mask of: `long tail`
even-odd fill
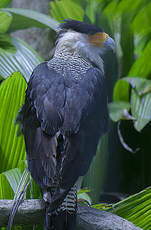
[[[76,222],[77,203],[77,189],[75,184],[74,188],[73,186],[65,198],[62,203],[55,211],[51,212],[50,213],[50,208],[48,204],[48,207],[46,209],[45,228],[45,230],[74,230]]]

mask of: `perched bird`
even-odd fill
[[[114,41],[101,29],[96,26],[75,20],[67,20],[59,26],[55,50],[52,59],[37,66],[34,70],[31,76],[26,93],[25,102],[20,113],[22,117],[23,132],[25,140],[27,155],[28,167],[34,180],[40,187],[46,206],[45,230],[73,230],[75,225],[76,210],[77,206],[76,190],[76,183],[79,177],[84,175],[88,170],[92,159],[96,152],[97,145],[100,138],[106,131],[108,122],[107,97],[105,83],[102,55],[106,49],[114,49]]]

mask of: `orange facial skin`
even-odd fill
[[[109,35],[104,32],[97,32],[99,33],[95,33],[94,35],[89,34],[88,36],[88,40],[91,44],[95,46],[102,47],[104,46],[104,42],[109,38]]]

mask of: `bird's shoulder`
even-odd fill
[[[103,85],[104,79],[104,74],[98,68],[93,66],[87,62],[83,61],[79,63],[79,60],[70,60],[70,62],[69,63],[64,61],[57,61],[60,59],[53,59],[48,62],[44,62],[40,64],[34,69],[29,81],[28,85],[27,94],[36,89],[38,94],[40,93],[44,93],[49,90],[52,89],[58,91],[58,86],[62,87],[61,88],[60,91],[64,90],[66,88],[76,87],[78,86],[84,88],[88,87],[88,89],[90,85],[98,86],[102,83]]]
[[[35,87],[39,84],[44,84],[49,87],[52,82],[55,78],[59,77],[59,74],[55,71],[54,70],[49,68],[47,63],[49,62],[43,62],[39,64],[33,71],[28,84],[29,88],[32,84],[33,88],[35,85]]]

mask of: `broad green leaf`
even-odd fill
[[[89,0],[87,5],[85,13],[88,18],[89,18],[91,23],[94,24],[96,19],[96,13],[98,9],[98,7],[97,9],[98,3],[94,1]]]
[[[135,88],[135,89],[140,96],[145,94],[151,92],[151,80],[146,79],[142,78],[134,77],[125,77],[127,78],[122,78],[122,80],[124,80],[130,83],[131,87],[134,88]]]
[[[13,222],[14,218],[15,215],[19,207],[19,206],[23,200],[24,200],[26,196],[26,192],[31,179],[30,178],[30,174],[28,170],[26,168],[23,173],[18,184],[18,187],[17,187],[13,201],[13,205],[10,212],[8,223],[8,229],[11,229],[12,227]]]
[[[133,15],[137,12],[142,5],[142,0],[132,1],[134,0],[121,0],[123,1],[117,0],[112,0],[111,2],[110,0],[106,7],[104,11],[107,16],[114,15],[114,17],[118,18],[124,14],[128,14],[126,13]],[[106,0],[103,1],[106,2]],[[109,19],[112,20],[112,18]]]
[[[133,89],[132,91],[131,98],[131,112],[132,116],[130,116],[127,112],[127,116],[131,119],[134,120],[134,127],[135,127],[137,131],[141,131],[145,126],[146,124],[150,122],[151,118],[151,80],[135,77],[127,77],[121,79],[123,80],[119,80],[117,83],[126,81],[130,84]],[[118,103],[111,103],[109,108],[110,110],[110,116],[113,121],[117,121],[124,118],[123,117],[122,106],[116,101]],[[122,99],[122,91],[125,89],[118,86],[118,87],[115,86],[114,91],[116,90],[119,94],[117,98]]]
[[[0,85],[1,83],[4,79],[1,75],[0,78]]]
[[[13,199],[14,195],[13,189],[11,187],[7,179],[3,173],[1,173],[0,176],[0,199]]]
[[[129,14],[130,13],[136,13],[141,5],[142,5],[142,0],[135,0],[137,1],[129,0],[122,0],[121,2],[120,0],[117,8],[116,13],[119,15],[127,13]]]
[[[8,29],[10,26],[12,21],[12,17],[10,13],[1,12],[0,10],[0,33],[5,33]]]
[[[82,190],[81,188],[78,192],[78,194],[86,193],[90,192],[90,189],[84,188]]]
[[[0,0],[0,8],[7,7],[11,2],[11,0]]]
[[[94,0],[94,2],[101,3],[105,1],[106,3],[106,0]]]
[[[135,119],[131,117],[133,116],[130,116],[129,112],[130,108],[130,103],[121,101],[115,101],[117,102],[109,103],[109,113],[111,120],[114,120],[112,121],[116,122],[122,119],[126,120],[133,119]]]
[[[139,96],[135,89],[132,90],[131,103],[131,109],[132,117],[133,115],[136,119],[135,124],[134,122],[134,127],[135,127],[137,131],[141,131],[151,120],[151,92],[142,96]]]
[[[34,197],[32,193],[36,191],[33,191],[31,180],[32,182],[32,179],[30,173],[28,169],[25,169],[20,177],[20,180],[18,181],[18,185],[16,189],[15,194],[13,201],[13,205],[10,212],[8,224],[8,229],[12,229],[13,221],[17,211],[22,201],[25,199],[41,198],[40,196],[36,197]],[[41,191],[37,188],[36,188],[39,193]]]
[[[91,207],[101,210],[105,210],[106,211],[114,206],[112,204],[100,203],[101,204],[97,204],[91,205]]]
[[[102,13],[104,17],[105,18],[106,18],[108,22],[107,24],[109,25],[110,29],[112,32],[112,34],[115,34],[115,38],[118,37],[116,35],[118,34],[119,36],[119,30],[120,26],[119,25],[119,21],[117,21],[118,18],[116,16],[116,11],[118,3],[118,0],[113,0],[109,2],[108,3],[108,4],[104,2],[105,6],[103,11]],[[120,45],[119,41],[117,43],[116,38],[115,40],[116,45],[116,49],[117,51],[120,50]],[[101,21],[100,22],[101,24]],[[119,40],[119,37],[118,39]],[[118,56],[118,53],[117,54]]]
[[[145,47],[150,40],[151,39],[151,35],[149,34],[150,35],[142,36],[137,36],[135,40],[135,53],[138,58],[142,53]]]
[[[33,70],[36,66],[42,62],[42,58],[26,43],[19,39],[15,38],[11,38],[11,41],[14,46],[17,50],[17,52],[15,53],[10,53],[6,51],[2,50],[0,52],[0,75],[4,78],[6,78],[14,72],[18,71],[22,73],[22,74],[26,79],[28,81],[31,74]]]
[[[20,73],[16,72],[4,81],[2,83],[0,86],[0,140],[0,161],[1,163],[0,168],[0,172],[6,171],[6,170],[17,167],[19,161],[24,159],[26,158],[25,151],[25,147],[24,140],[23,136],[17,137],[17,128],[18,127],[14,126],[14,121],[19,109],[23,103],[24,101],[25,89],[26,91],[27,84],[25,80]]]
[[[12,54],[16,53],[17,49],[16,48],[13,44],[10,36],[9,35],[0,33],[0,54],[6,51],[7,52],[11,54],[14,53]]]
[[[21,192],[24,196],[25,195],[27,187],[26,190],[25,187],[28,186],[28,184],[30,181],[31,176],[29,171],[26,169],[22,172],[24,173],[20,176],[20,180],[18,182],[15,192],[14,200],[15,200],[19,199]],[[25,192],[24,190],[25,189]]]
[[[27,169],[27,160],[20,160],[18,164],[18,167],[22,174],[24,174],[22,173],[26,170],[24,169]]]
[[[146,46],[141,55],[134,63],[131,68],[128,75],[131,76],[137,76],[144,77],[144,78],[148,77],[151,72],[151,68],[150,61],[149,62],[151,55],[151,40]]]
[[[62,10],[59,4],[57,3],[59,2],[53,1],[55,2],[50,2],[50,14],[53,18],[57,19],[59,22],[63,22],[62,21],[64,18]]]
[[[142,191],[141,192],[131,196],[124,200],[114,205],[113,206],[113,210],[112,212],[130,221],[136,225],[140,227],[145,230],[149,230],[151,227],[151,212],[149,211],[151,207],[150,200],[151,202],[151,187],[148,188]]]
[[[128,83],[124,81],[121,79],[122,80],[118,80],[115,85],[114,87],[113,96],[113,100],[116,101],[125,101],[129,102],[129,88],[130,88]]]
[[[21,176],[20,170],[17,168],[12,169],[7,171],[4,171],[4,172],[0,174],[0,199],[13,199],[14,195],[15,191],[16,192]]]
[[[13,17],[12,22],[9,28],[9,32],[12,32],[20,29],[24,29],[34,27],[50,28],[56,31],[59,24],[57,21],[46,15],[35,11],[25,9],[13,8],[4,8],[0,11],[11,13]]]
[[[77,194],[78,202],[81,203],[86,203],[90,205],[91,205],[92,201],[90,197],[87,193],[91,192],[90,191],[89,189],[85,188],[81,189],[80,189]]]
[[[132,0],[123,1],[113,0],[108,4],[104,10],[104,13],[107,17],[110,24],[110,26],[114,32],[114,34],[116,45],[116,52],[120,62],[119,64],[121,71],[120,75],[125,77],[128,73],[134,61],[134,35],[130,25],[133,18],[133,11],[132,9],[132,13],[129,8],[129,4],[131,4]],[[136,1],[137,3],[133,3],[133,7],[135,8],[138,3],[138,1]]]
[[[131,21],[132,19],[132,15],[129,13],[124,13],[121,18],[120,38],[120,44],[122,52],[121,63],[121,76],[127,76],[128,73],[131,67],[134,62],[134,35],[132,30],[130,26]]]
[[[102,208],[102,204],[98,205],[93,205],[94,208],[101,209],[111,212],[120,216],[135,224],[137,226],[145,230],[147,230],[151,229],[151,187],[149,187],[144,190],[125,199],[117,203],[110,206],[109,207],[108,203],[106,207],[103,203],[103,207]]]
[[[19,169],[18,168],[14,168],[14,169],[9,170],[2,173],[7,179],[10,185],[14,192],[15,193],[16,193],[20,179],[21,179],[21,173]]]
[[[108,4],[107,5],[104,10],[104,14],[107,16],[109,21],[112,20],[113,20],[115,19],[110,16],[114,16],[115,17],[116,10],[118,5],[118,0],[114,0],[112,1]]]
[[[78,201],[84,203],[86,202],[87,204],[91,205],[92,201],[90,197],[87,193],[81,193],[77,195]]]
[[[51,16],[61,22],[64,19],[74,19],[78,20],[83,21],[84,14],[84,10],[82,8],[76,1],[66,0],[58,1],[60,0],[56,0],[52,2],[51,0],[50,5],[50,12]]]
[[[27,191],[27,198],[35,198],[33,199],[41,198],[41,194],[40,189],[35,183],[33,179],[31,179],[31,182],[29,187]],[[18,165],[18,167],[22,173],[22,174],[24,173],[28,174],[28,178],[30,177],[30,173],[27,169],[26,171],[27,167],[27,161],[25,160],[21,160]],[[29,181],[28,179],[27,182]]]
[[[151,80],[141,78],[133,77],[127,77],[122,79],[130,83],[131,87],[133,88],[131,98],[131,110],[132,116],[136,118],[136,121],[134,122],[134,126],[138,132],[139,131],[140,131],[150,122],[151,118]]]
[[[151,3],[148,4],[147,3],[145,7],[144,7],[139,11],[138,12],[133,22],[132,21],[132,26],[135,32],[139,33],[143,35],[144,35],[151,32],[151,27],[150,23],[151,19]],[[136,0],[135,2],[137,2]]]

